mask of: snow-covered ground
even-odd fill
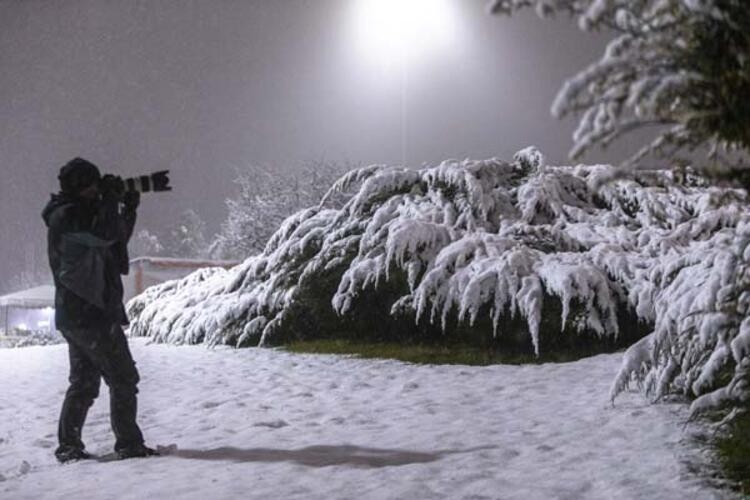
[[[177,445],[177,450],[163,457],[117,462],[82,462],[61,466],[54,461],[56,422],[66,385],[67,357],[65,345],[0,350],[0,498],[150,498],[381,499],[488,498],[513,499],[647,499],[726,498],[689,473],[686,463],[700,459],[683,427],[687,409],[684,404],[650,404],[637,392],[622,395],[614,408],[608,402],[608,389],[621,361],[622,354],[603,355],[573,363],[536,366],[417,366],[398,362],[315,355],[296,355],[269,349],[207,349],[202,346],[147,345],[143,339],[132,339],[131,345],[141,373],[140,422],[150,445]],[[104,388],[87,421],[84,437],[90,451],[105,456],[113,445],[108,418],[107,392]]]

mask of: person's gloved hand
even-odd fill
[[[113,200],[122,201],[125,193],[125,184],[121,177],[109,174],[103,176],[100,182],[100,190],[101,190],[103,199],[108,200]]]
[[[126,209],[131,210],[135,210],[139,206],[140,200],[140,192],[136,191],[126,191],[123,196],[123,202]]]

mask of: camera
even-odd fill
[[[171,191],[170,180],[168,176],[170,170],[165,170],[146,175],[129,178],[123,180],[125,187],[125,191],[136,191],[142,193],[153,191],[156,192],[167,191]]]
[[[104,175],[100,181],[101,190],[106,193],[111,193],[118,197],[122,197],[126,192],[140,192],[138,193],[171,191],[170,180],[168,176],[170,170],[165,170],[146,175],[144,175],[123,179],[121,177],[110,174]]]

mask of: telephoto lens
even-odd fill
[[[136,191],[142,193],[153,191],[153,192],[170,191],[173,189],[169,185],[170,180],[168,176],[170,170],[166,170],[150,174],[124,179],[125,191]]]

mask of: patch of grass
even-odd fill
[[[750,406],[744,414],[740,415],[730,424],[726,432],[719,436],[714,443],[722,473],[725,477],[736,484],[736,488],[741,494],[750,498]]]
[[[282,347],[289,352],[302,353],[355,355],[362,358],[391,359],[418,364],[457,364],[481,366],[495,364],[519,364],[572,361],[586,357],[590,353],[550,352],[537,357],[532,354],[522,353],[510,353],[461,344],[402,344],[390,342],[367,342],[342,339],[321,339],[292,341]]]

